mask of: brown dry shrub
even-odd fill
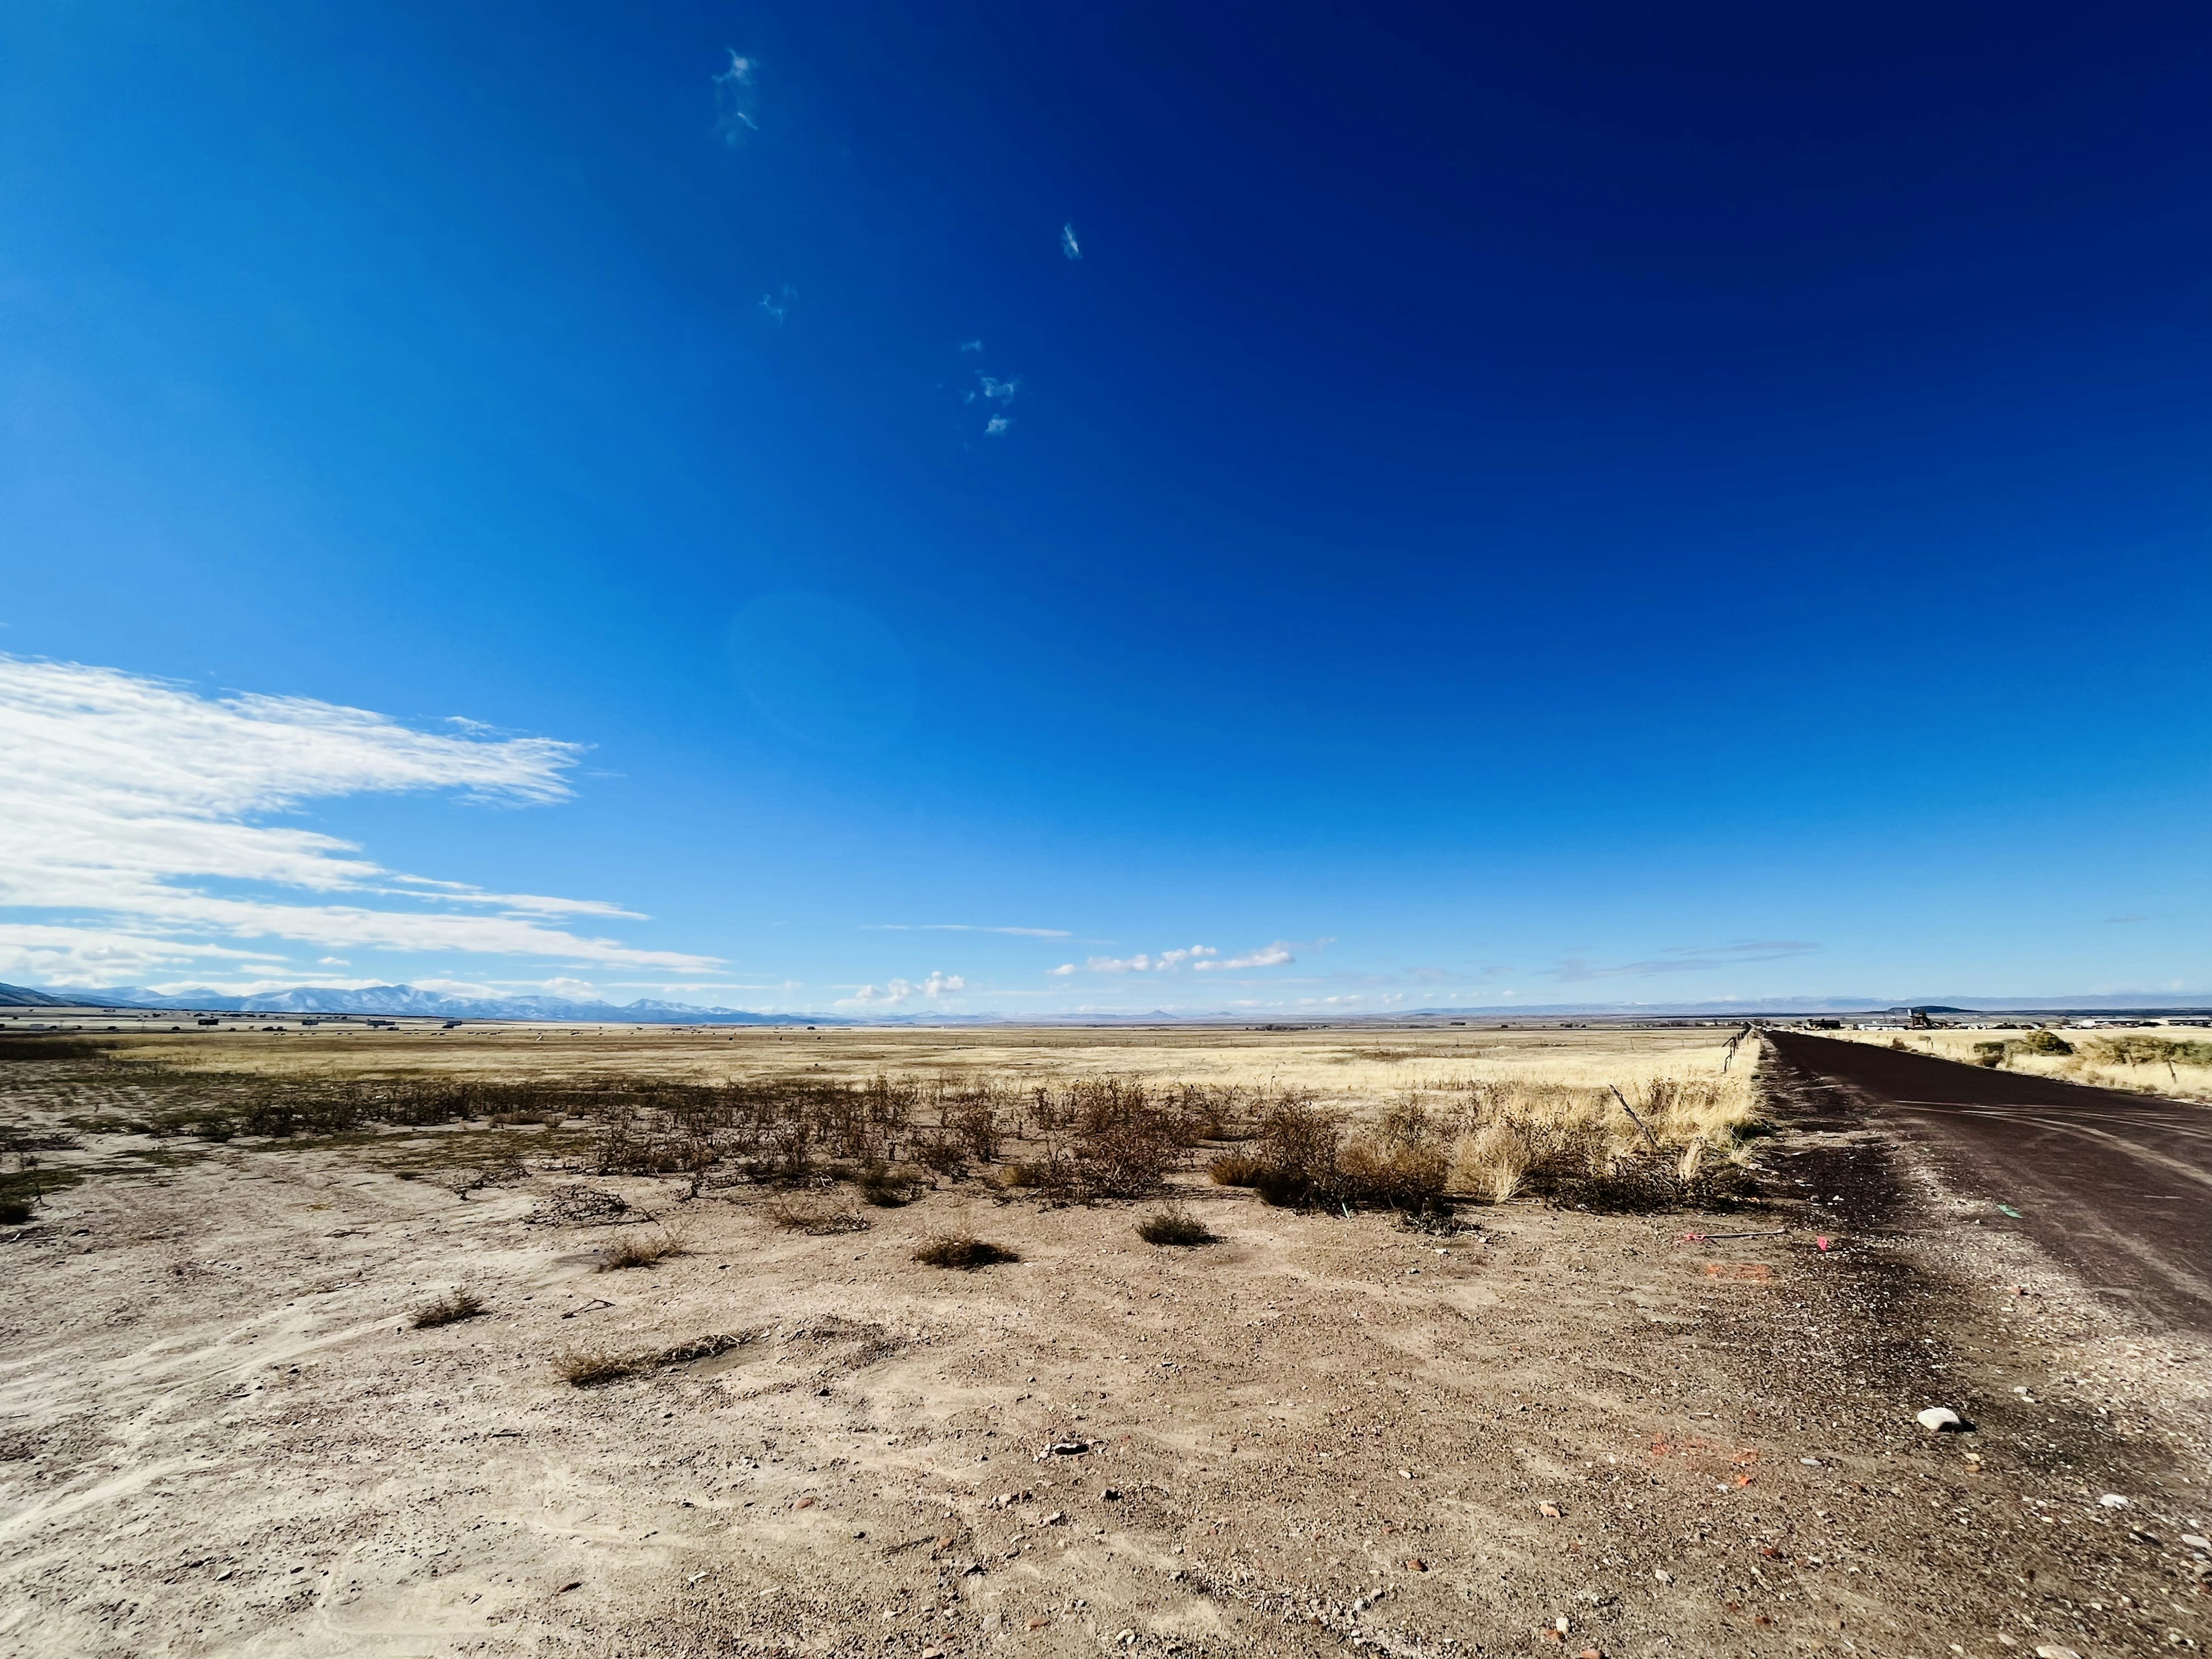
[[[856,1191],[863,1202],[876,1207],[900,1207],[912,1200],[913,1184],[896,1174],[887,1164],[878,1162],[868,1165],[854,1177]]]
[[[1137,1223],[1136,1231],[1147,1243],[1160,1246],[1194,1247],[1217,1242],[1218,1236],[1179,1203],[1168,1205]]]
[[[1395,1144],[1361,1138],[1340,1148],[1333,1194],[1340,1202],[1379,1206],[1417,1213],[1443,1206],[1452,1162],[1442,1146],[1431,1144]]]
[[[915,1249],[913,1259],[927,1265],[951,1269],[971,1270],[991,1265],[1020,1261],[1017,1251],[963,1233],[934,1236]]]
[[[1328,1202],[1335,1184],[1338,1151],[1342,1133],[1340,1120],[1301,1100],[1284,1100],[1266,1115],[1256,1152],[1258,1166],[1250,1182],[1263,1201],[1277,1206],[1302,1207]]]

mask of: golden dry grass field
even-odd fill
[[[495,1078],[649,1072],[714,1082],[781,1075],[803,1068],[856,1081],[879,1074],[1017,1077],[1026,1073],[1261,1087],[1302,1087],[1352,1105],[1477,1074],[1604,1084],[1662,1074],[1718,1073],[1732,1028],[1613,1029],[1310,1028],[1276,1030],[1210,1027],[754,1028],[465,1026],[449,1032],[422,1024],[385,1031],[328,1025],[271,1042],[252,1031],[130,1037],[117,1054],[211,1069],[327,1073],[332,1076],[435,1073]]]
[[[1144,1656],[1790,1653],[2011,1656],[2056,1641],[2089,1656],[2207,1638],[2183,1534],[2202,1524],[2203,1356],[2113,1317],[2014,1239],[1983,1237],[1890,1150],[1749,1085],[1754,1042],[1726,1060],[1717,1030],[348,1031],[99,1037],[109,1050],[12,1042],[0,1055],[1,1182],[36,1204],[0,1236],[0,1656]],[[1952,1404],[1978,1431],[1931,1436],[1911,1414]]]

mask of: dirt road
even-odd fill
[[[2150,1319],[2202,1335],[2212,1335],[2212,1109],[1795,1032],[1771,1032],[1778,1067],[1802,1088],[1841,1088],[1856,1095],[1877,1123],[1903,1133],[1935,1162],[1954,1190],[1989,1200],[1987,1226],[2023,1231],[2054,1256],[2073,1266],[2098,1294],[2124,1300]]]

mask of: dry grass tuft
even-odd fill
[[[1527,1127],[1510,1119],[1500,1119],[1485,1124],[1474,1134],[1462,1137],[1455,1150],[1453,1180],[1457,1189],[1480,1194],[1495,1205],[1510,1202],[1519,1193],[1537,1156]]]
[[[1180,1204],[1170,1204],[1139,1220],[1135,1229],[1140,1237],[1147,1243],[1160,1246],[1192,1247],[1218,1242],[1218,1236]]]
[[[602,1272],[657,1267],[662,1261],[683,1253],[686,1244],[681,1230],[663,1226],[654,1233],[635,1233],[624,1236],[612,1246],[597,1270]]]
[[[556,1356],[553,1362],[556,1373],[572,1385],[581,1388],[618,1380],[635,1374],[641,1369],[633,1355],[617,1351],[573,1351]]]
[[[945,1268],[972,1270],[986,1266],[1020,1261],[1017,1251],[963,1233],[935,1236],[915,1249],[913,1259],[918,1262]]]
[[[483,1297],[463,1286],[423,1304],[414,1310],[411,1320],[413,1327],[419,1329],[440,1327],[477,1316],[486,1311],[487,1305]]]
[[[556,1373],[573,1386],[581,1388],[599,1385],[646,1373],[671,1365],[714,1357],[744,1345],[749,1337],[728,1334],[714,1334],[659,1350],[574,1350],[555,1355],[552,1362]]]
[[[1251,1187],[1263,1169],[1262,1159],[1255,1153],[1244,1151],[1224,1152],[1212,1159],[1207,1167],[1209,1177],[1215,1184],[1231,1187]]]

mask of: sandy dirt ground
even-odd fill
[[[1793,1127],[1761,1146],[1762,1199],[1736,1214],[1599,1215],[1524,1201],[1463,1208],[1468,1231],[1431,1237],[1380,1215],[1299,1214],[1180,1176],[1219,1243],[1168,1250],[1135,1237],[1144,1203],[1056,1208],[957,1184],[824,1237],[773,1226],[760,1188],[686,1200],[675,1181],[591,1179],[681,1228],[685,1249],[653,1268],[598,1271],[619,1229],[532,1224],[562,1173],[460,1198],[409,1167],[460,1127],[323,1147],[228,1142],[159,1164],[139,1137],[90,1135],[81,1158],[141,1169],[58,1193],[28,1227],[0,1231],[0,1654],[546,1656],[1386,1653],[1969,1655],[2142,1653],[2206,1640],[2208,1356],[2182,1340],[2128,1326],[1861,1126],[1816,1103],[1781,1101]],[[957,1273],[912,1260],[926,1237],[962,1228],[1013,1249],[1019,1261]],[[594,1388],[561,1380],[565,1353],[698,1352]],[[25,1065],[5,1085],[18,1127],[87,1103]],[[416,1330],[409,1310],[462,1284],[483,1295],[481,1316]],[[1976,1431],[1932,1435],[1911,1414],[1950,1405]]]

